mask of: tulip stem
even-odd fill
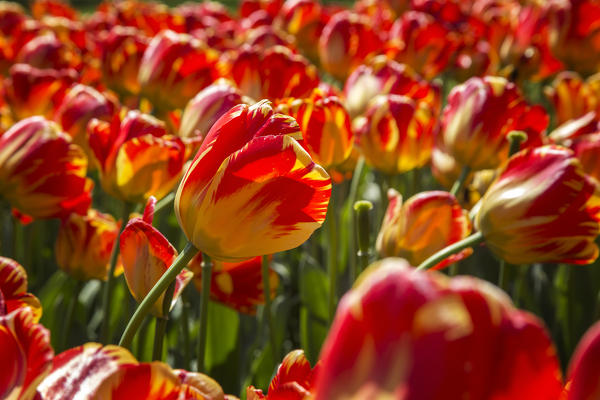
[[[347,207],[353,207],[357,199],[359,186],[362,180],[362,176],[364,171],[365,161],[364,157],[360,156],[354,170],[349,192]],[[349,269],[352,282],[357,275],[357,261],[356,257],[350,257],[349,264]],[[356,254],[358,245],[356,236],[352,236],[349,245],[350,254]],[[348,232],[355,232],[355,226],[356,224],[355,219],[352,215],[348,220]]]
[[[74,315],[76,310],[80,292],[83,286],[84,282],[77,280],[73,293],[71,293],[70,300],[66,313],[64,327],[63,335],[61,338],[60,350],[66,350],[68,343],[68,339],[71,335],[70,331],[72,326],[73,322]]]
[[[332,192],[329,204],[329,210],[327,214],[328,226],[328,235],[329,277],[329,312],[330,322],[334,318],[336,307],[337,281],[337,222],[337,214],[335,196],[335,190],[332,190]]]
[[[164,337],[167,328],[168,316],[173,298],[175,287],[175,281],[173,281],[168,287],[165,293],[164,300],[163,298],[162,316],[156,318],[155,334],[152,361],[162,361]]]
[[[102,302],[103,310],[103,321],[102,323],[100,339],[103,344],[108,344],[110,340],[109,336],[110,334],[110,306],[113,289],[114,289],[115,279],[114,273],[115,271],[119,253],[119,243],[121,234],[126,226],[132,205],[123,201],[121,211],[121,225],[119,233],[114,243],[110,259],[109,269],[106,284],[105,282]]]
[[[456,197],[463,187],[466,182],[466,180],[471,170],[468,166],[464,166],[459,177],[455,182],[452,187],[450,193],[454,196]]]
[[[268,326],[269,332],[269,338],[272,349],[271,348],[274,359],[276,365],[279,359],[276,339],[275,334],[274,322],[272,317],[271,304],[270,275],[269,272],[269,263],[268,256],[264,255],[262,257],[262,270],[263,290],[265,298],[264,315]]]
[[[134,314],[128,323],[123,333],[119,343],[120,347],[130,348],[133,339],[140,325],[160,296],[168,287],[198,251],[192,244],[188,242],[183,251],[177,257],[169,268],[162,276],[146,296],[137,308]]]
[[[159,212],[164,208],[172,204],[174,200],[175,196],[175,192],[171,192],[168,194],[156,203],[154,212],[155,214]]]
[[[431,268],[435,266],[448,257],[455,254],[468,247],[474,246],[485,241],[482,232],[477,232],[439,251],[427,259],[416,268],[419,270],[426,270]]]
[[[191,348],[190,343],[190,330],[189,311],[190,305],[184,290],[181,295],[182,303],[182,309],[181,320],[182,320],[179,324],[182,328],[182,334],[183,348],[186,350],[183,352],[184,360],[184,369],[191,370],[190,361],[190,353],[189,349]]]
[[[212,263],[208,255],[204,253],[202,255],[202,271],[201,273],[202,287],[199,318],[200,322],[200,327],[198,347],[197,372],[205,372],[205,356],[207,332],[208,310],[209,300],[211,287],[212,271]]]

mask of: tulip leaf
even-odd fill
[[[302,302],[315,317],[326,320],[328,319],[328,295],[329,287],[327,274],[322,270],[306,263],[304,263],[301,267],[299,283],[300,290],[300,294]]]

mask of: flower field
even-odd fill
[[[89,5],[51,0],[33,0],[27,4],[0,2],[0,399],[19,400],[186,400],[600,400],[600,0],[358,0],[350,4],[313,0],[242,0],[236,3],[198,2],[171,4],[126,0]]]

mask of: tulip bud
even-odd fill
[[[595,243],[596,236],[600,233],[599,215],[600,189],[597,182],[586,175],[580,163],[570,150],[555,146],[546,146],[538,148],[524,150],[511,157],[487,191],[481,202],[481,206],[475,220],[475,226],[483,234],[487,246],[499,257],[513,264],[527,264],[537,262],[561,262],[579,264],[586,264],[594,261],[598,256],[598,247]]]
[[[83,151],[79,146],[71,143],[69,136],[59,130],[57,125],[40,117],[30,117],[19,122],[0,137],[0,194],[15,208],[21,212],[35,218],[67,217],[71,212],[85,214],[91,202],[92,181],[86,178],[87,160]]]
[[[299,135],[299,127],[294,119],[280,114],[274,114],[269,102],[262,101],[252,106],[242,105],[235,106],[214,124],[184,176],[176,194],[175,210],[178,221],[189,241],[198,249],[216,260],[237,261],[267,254],[272,254],[296,247],[305,241],[324,221],[331,190],[331,182],[326,172],[311,160],[309,155],[290,135]]]
[[[120,223],[116,222],[112,216],[90,209],[85,217],[73,213],[61,223],[56,242],[55,251],[58,266],[75,278],[81,280],[95,279],[106,280],[108,274],[110,257],[116,240],[119,234]],[[116,274],[120,274],[120,268]]]

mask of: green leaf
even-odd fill
[[[307,263],[303,263],[301,267],[299,283],[300,290],[300,294],[302,302],[315,317],[325,320],[328,320],[328,297],[329,287],[327,274],[322,270]]]

